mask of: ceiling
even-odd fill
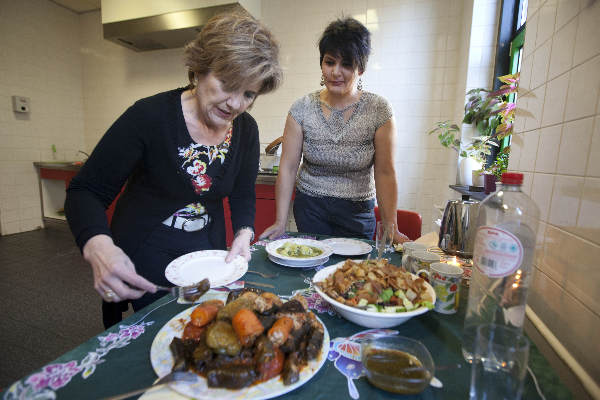
[[[70,10],[71,11],[78,14],[84,13],[86,12],[100,10],[100,6],[101,0],[48,0]]]

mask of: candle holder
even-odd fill
[[[463,269],[462,284],[468,287],[470,282],[472,271],[472,265],[473,267],[472,259],[468,258],[462,258],[455,256],[443,255],[441,262],[449,264],[458,266]]]

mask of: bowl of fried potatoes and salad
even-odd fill
[[[436,296],[435,292],[431,285],[423,279],[385,260],[353,260],[350,259],[325,268],[317,272],[313,279],[314,286],[319,295],[330,304],[341,315],[350,321],[362,326],[370,328],[386,328],[396,326],[405,322],[411,318],[425,313],[434,307]]]

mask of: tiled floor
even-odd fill
[[[35,371],[64,353],[104,330],[102,324],[100,298],[93,289],[93,280],[91,268],[84,261],[65,222],[48,220],[45,229],[0,237],[0,388],[5,388],[15,381]]]

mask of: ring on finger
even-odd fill
[[[109,289],[108,289],[104,291],[104,295],[109,299],[112,299],[116,297],[116,293],[113,291]]]

